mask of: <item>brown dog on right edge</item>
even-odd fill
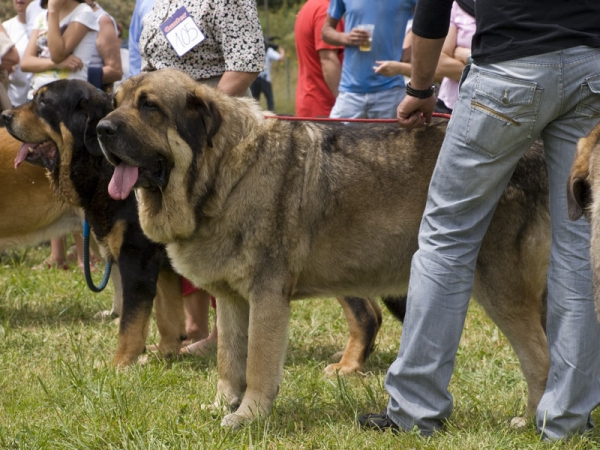
[[[180,71],[165,69],[129,78],[115,91],[115,109],[99,122],[97,127],[103,153],[117,168],[110,187],[113,198],[125,198],[134,187],[138,198],[140,223],[145,234],[156,242],[164,243],[176,270],[219,299],[218,387],[217,402],[225,401],[236,411],[223,417],[222,425],[237,428],[258,414],[270,412],[283,372],[291,300],[309,297],[404,295],[431,175],[445,134],[445,123],[436,123],[423,130],[398,130],[397,125],[348,127],[306,122],[290,122],[266,118],[256,101],[231,97],[198,83]],[[508,338],[518,356],[528,384],[527,416],[533,414],[545,388],[549,359],[542,319],[549,251],[548,189],[543,151],[537,143],[520,162],[498,205],[478,257],[473,294]]]
[[[590,252],[596,312],[600,321],[600,123],[587,136],[579,140],[567,188],[568,213],[571,220],[577,220],[584,214],[590,222],[591,228],[591,237]]]

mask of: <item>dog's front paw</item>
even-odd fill
[[[528,421],[526,417],[515,417],[511,420],[510,424],[512,428],[518,429],[523,428],[527,425]]]
[[[131,354],[117,353],[113,360],[113,364],[116,368],[123,369],[128,367],[132,365],[137,362],[139,356],[140,356],[141,352],[136,354]]]
[[[92,317],[96,320],[111,320],[116,318],[120,316],[112,310],[103,310],[98,312]]]
[[[325,374],[332,377],[338,375],[343,376],[359,372],[361,368],[360,366],[338,363],[334,363],[327,366],[324,370]]]
[[[234,413],[232,413],[227,415],[223,418],[221,422],[221,426],[225,428],[230,428],[233,432],[237,431],[243,427],[251,418]]]

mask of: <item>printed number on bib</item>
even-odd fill
[[[175,50],[179,57],[181,57],[205,39],[205,37],[185,7],[182,6],[160,26],[165,36]]]

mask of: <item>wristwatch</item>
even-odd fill
[[[413,89],[409,81],[406,86],[406,93],[407,95],[421,99],[425,99],[431,97],[435,92],[435,87],[433,84],[430,88],[423,90]]]

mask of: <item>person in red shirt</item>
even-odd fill
[[[322,40],[321,31],[326,18],[330,0],[308,0],[298,13],[295,24],[295,38],[299,69],[296,93],[296,115],[302,117],[328,117],[337,97],[341,71],[341,64],[343,56],[343,47],[334,46],[327,44]],[[343,20],[337,26],[338,31],[343,31]]]

